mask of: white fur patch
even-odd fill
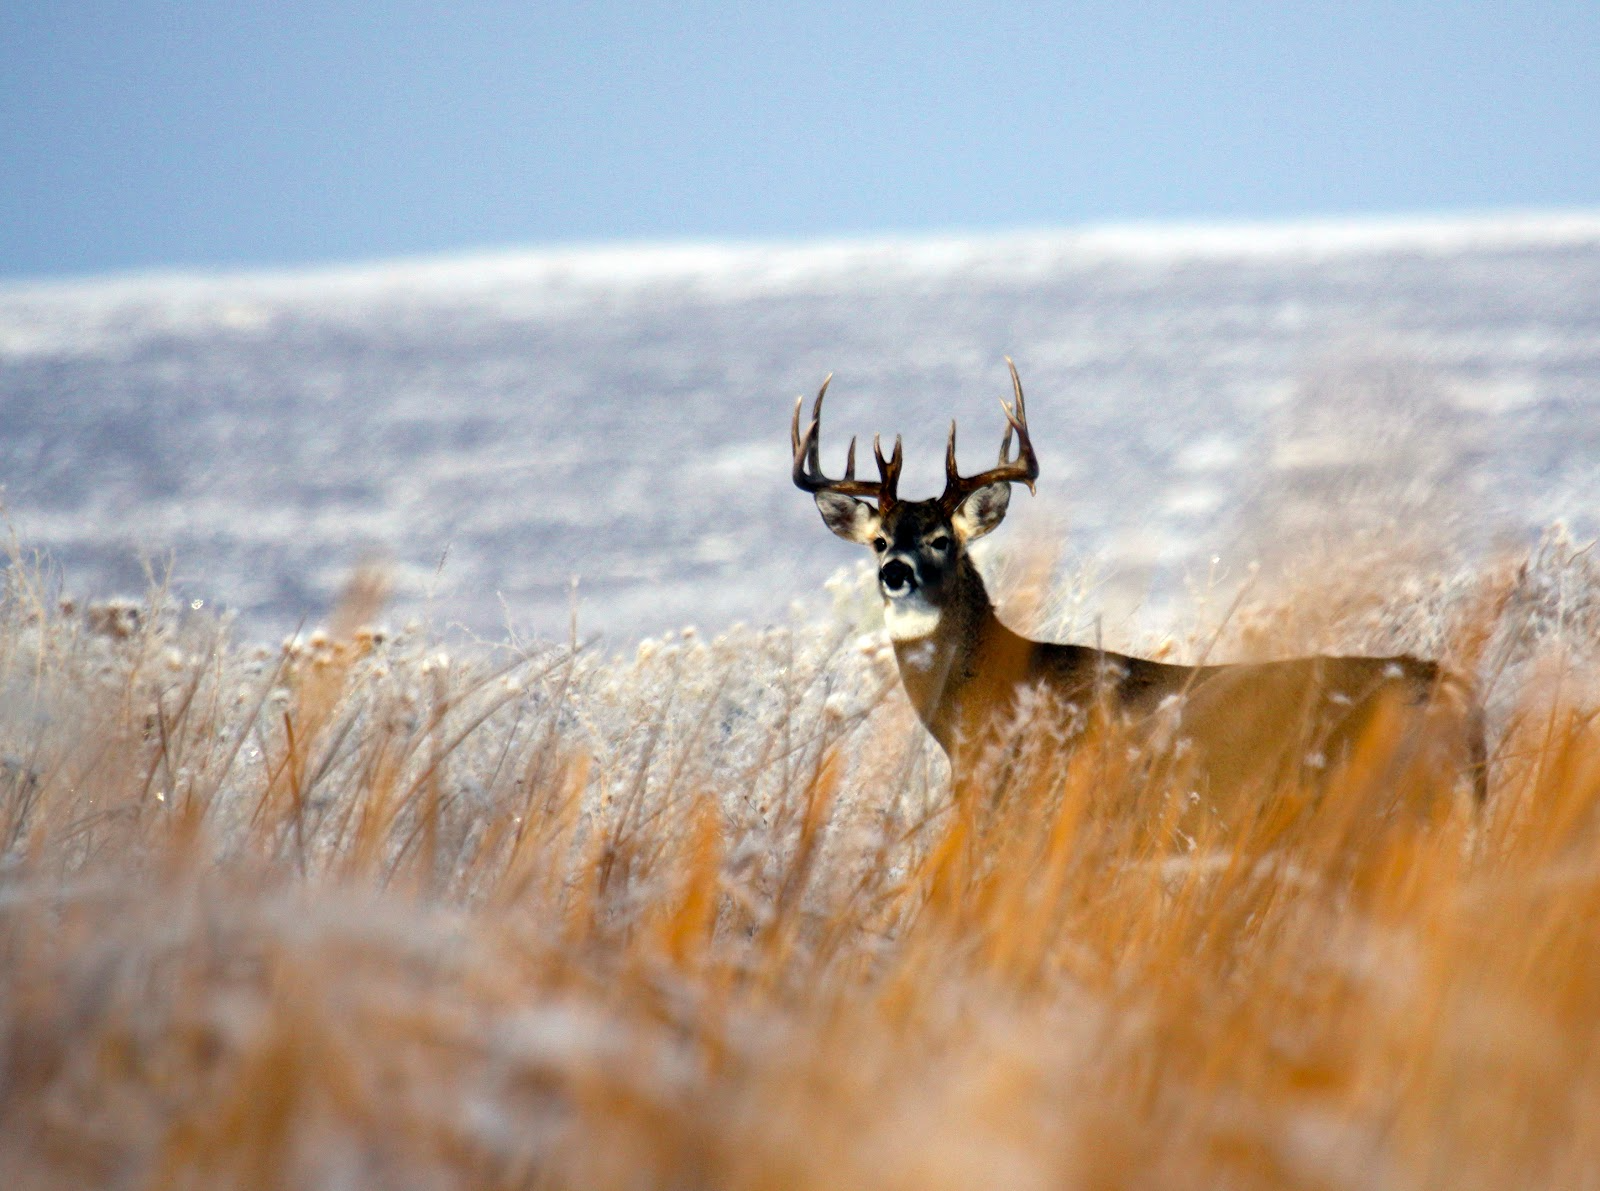
[[[921,671],[930,669],[936,658],[937,652],[934,642],[930,639],[924,638],[908,646],[901,655],[903,664],[912,669]]]
[[[884,619],[890,638],[895,641],[911,641],[929,637],[937,630],[941,614],[939,609],[929,604],[920,594],[898,599],[885,600]]]

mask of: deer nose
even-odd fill
[[[915,584],[915,570],[902,559],[891,559],[880,568],[880,581],[886,590],[892,594],[902,594],[909,591]]]

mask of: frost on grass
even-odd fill
[[[59,600],[49,575],[13,557],[0,616],[0,1185],[11,1186],[1378,1186],[1581,1185],[1600,1165],[1593,1013],[1600,1000],[1600,744],[1592,730],[1597,578],[1589,551],[1554,528],[1526,558],[1469,572],[1350,571],[1309,603],[1286,590],[1249,594],[1163,646],[1177,660],[1311,647],[1436,653],[1479,675],[1493,698],[1496,758],[1489,809],[1394,815],[1388,784],[1427,781],[1372,742],[1318,790],[1264,789],[1258,812],[1227,824],[1166,798],[1117,737],[1052,737],[1048,721],[1029,725],[1005,784],[952,802],[943,765],[904,705],[864,575],[842,574],[824,611],[710,637],[686,628],[618,654],[554,643],[459,647],[414,626],[384,627],[379,578],[358,574],[332,623],[266,647],[233,641],[227,624],[163,597],[88,606]],[[1074,609],[1027,572],[1002,600]]]
[[[10,781],[27,784],[28,797],[9,809],[6,839],[14,850],[64,834],[77,841],[71,855],[149,843],[151,820],[185,818],[222,857],[248,854],[307,873],[376,872],[385,882],[420,863],[430,892],[472,893],[528,832],[544,829],[554,796],[570,799],[575,848],[604,835],[616,855],[657,849],[661,823],[712,808],[763,858],[781,851],[794,830],[795,792],[831,765],[849,793],[829,815],[869,834],[886,790],[896,806],[910,788],[904,772],[925,774],[923,742],[910,731],[888,752],[854,748],[869,722],[906,720],[884,704],[894,681],[890,656],[873,637],[840,618],[758,630],[739,626],[709,640],[692,628],[641,642],[631,656],[605,656],[591,647],[544,644],[454,653],[415,627],[396,632],[354,619],[341,630],[320,629],[285,639],[278,648],[234,646],[224,624],[175,606],[157,593],[147,602],[54,606],[43,577],[12,567],[0,675],[7,694],[0,731]]]

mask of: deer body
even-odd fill
[[[1480,800],[1485,790],[1482,713],[1468,684],[1431,662],[1411,657],[1312,656],[1271,662],[1200,666],[1174,665],[1079,645],[1034,641],[1007,628],[997,615],[966,544],[998,526],[1008,506],[1011,483],[1032,484],[1039,471],[1028,434],[1021,386],[1013,366],[1014,406],[1002,405],[1009,423],[997,467],[963,478],[955,465],[955,426],[950,427],[945,494],[934,500],[900,501],[896,490],[901,460],[900,442],[886,461],[875,439],[880,481],[855,480],[853,440],[844,479],[832,481],[820,473],[818,439],[824,383],[807,430],[801,434],[798,403],[792,430],[796,484],[813,493],[825,523],[839,536],[867,545],[877,554],[879,591],[903,686],[919,718],[948,756],[958,788],[1024,715],[1047,704],[1053,730],[1070,737],[1098,716],[1130,731],[1134,737],[1191,753],[1196,782],[1209,788],[1241,788],[1326,768],[1348,754],[1381,714],[1398,715],[1431,760],[1471,779]],[[1019,438],[1017,458],[1009,457],[1013,430]]]
[[[1199,746],[1197,783],[1220,790],[1273,782],[1299,775],[1311,777],[1347,755],[1388,702],[1404,714],[1453,705],[1457,717],[1470,717],[1471,695],[1434,663],[1412,657],[1318,656],[1260,663],[1190,667],[1073,644],[1033,641],[1002,624],[975,574],[974,593],[946,608],[936,623],[925,619],[915,626],[932,630],[924,635],[893,634],[892,641],[904,690],[921,721],[948,756],[958,777],[980,763],[1042,693],[1054,699],[1057,713],[1073,717],[1080,732],[1094,713],[1110,714],[1137,738]],[[1470,734],[1440,762],[1461,773],[1482,763],[1472,750]]]

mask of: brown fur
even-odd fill
[[[875,446],[881,481],[827,480],[817,463],[821,395],[803,436],[797,408],[793,432],[796,483],[814,494],[825,523],[839,536],[870,546],[878,558],[880,588],[903,685],[918,716],[948,755],[958,790],[1026,711],[1049,703],[1055,732],[1070,741],[1095,720],[1131,733],[1135,741],[1186,755],[1188,779],[1214,794],[1315,776],[1349,759],[1368,730],[1387,724],[1396,752],[1441,774],[1468,777],[1479,803],[1487,795],[1483,713],[1469,681],[1416,657],[1315,656],[1273,662],[1193,667],[1167,664],[1078,645],[1037,642],[1013,632],[999,620],[966,545],[999,525],[1007,510],[1011,482],[1031,482],[1038,469],[1027,434],[1020,383],[1012,372],[1017,400],[1006,416],[1022,441],[1018,460],[1008,459],[1009,431],[999,467],[974,478],[958,476],[952,427],[946,494],[935,500],[903,501],[898,498],[899,446],[888,461]]]
[[[1314,656],[1274,662],[1194,667],[1168,664],[1079,645],[1036,642],[1013,632],[998,619],[976,567],[962,551],[937,630],[927,640],[895,642],[902,683],[920,719],[948,755],[957,774],[974,765],[1016,718],[1022,688],[1039,688],[1082,717],[1082,725],[1098,710],[1147,740],[1165,728],[1169,745],[1185,739],[1195,748],[1197,781],[1212,788],[1264,784],[1338,764],[1388,706],[1428,727],[1417,742],[1439,752],[1438,762],[1470,776],[1477,799],[1486,796],[1482,717],[1469,686],[1433,662],[1409,656]],[[931,652],[932,665],[913,662],[919,651]]]

